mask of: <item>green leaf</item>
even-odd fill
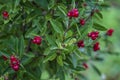
[[[21,63],[24,65],[28,64],[34,59],[31,57],[29,56],[31,55],[27,56],[29,55],[24,55],[26,56],[21,59]]]
[[[101,12],[97,12],[96,14],[102,19],[103,19],[103,16]]]
[[[46,0],[34,0],[36,4],[45,9],[49,8],[48,7],[48,1]]]
[[[72,8],[75,8],[76,6],[75,0],[72,0]]]
[[[77,66],[77,56],[74,54],[69,55],[72,57],[70,58],[69,58],[74,68],[78,67]]]
[[[37,32],[38,34],[39,29],[35,27],[33,27],[29,28],[30,29],[26,32],[25,36],[26,38],[30,38],[34,36],[36,36]]]
[[[81,33],[78,27],[79,26],[76,26],[78,34],[79,34],[79,37],[82,37]]]
[[[21,0],[15,0],[15,7],[19,5],[20,1]]]
[[[63,34],[62,24],[58,21],[56,20],[51,19],[50,22],[55,32]]]
[[[76,43],[77,39],[76,41],[76,38],[73,38],[69,40],[68,45],[72,45],[72,44]]]
[[[57,59],[57,63],[61,66],[63,66],[63,63],[62,56],[58,56]]]
[[[66,34],[66,38],[68,38],[72,36],[73,34],[72,30],[69,30]]]
[[[66,6],[64,5],[59,5],[58,8],[64,15],[65,17],[67,13]]]
[[[60,80],[65,80],[65,73],[63,67],[58,67],[57,74],[56,75],[59,79]]]
[[[57,55],[55,54],[57,53],[52,53],[48,55],[47,56],[44,60],[43,63],[45,63],[50,60],[51,61],[55,59]]]
[[[99,70],[95,65],[91,64],[93,69],[97,72],[99,76],[101,76],[101,72]]]
[[[0,51],[0,56],[5,55],[3,56],[9,57],[9,55],[7,53]]]
[[[36,55],[31,52],[24,54],[26,56],[30,58],[36,57],[34,56]]]
[[[46,35],[46,40],[48,41],[49,45],[57,46],[56,45],[54,38],[52,36]]]
[[[22,35],[21,38],[19,40],[19,46],[18,44],[19,54],[21,58],[24,53],[24,37]]]
[[[107,28],[100,24],[96,23],[94,23],[93,26],[93,28],[99,30],[103,31],[107,30]]]
[[[82,67],[80,66],[76,66],[78,67],[74,68],[75,71],[81,71],[86,70]]]
[[[17,38],[12,37],[12,41],[14,41],[14,47],[17,54],[19,53],[19,39]]]

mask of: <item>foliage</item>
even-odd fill
[[[44,71],[47,71],[49,75],[47,80],[51,79],[55,79],[66,80],[66,76],[70,76],[72,78],[76,80],[78,79],[85,78],[80,72],[86,69],[82,64],[88,62],[86,61],[98,60],[98,61],[103,59],[98,54],[107,52],[112,53],[112,44],[108,39],[109,36],[106,35],[106,31],[107,29],[105,23],[102,21],[103,17],[101,12],[100,11],[103,7],[103,2],[99,0],[44,0],[14,0],[16,1],[11,0],[7,1],[8,0],[2,0],[4,1],[0,1],[0,11],[3,15],[0,16],[0,45],[1,43],[0,50],[0,57],[1,55],[0,61],[1,65],[0,66],[0,70],[1,80],[7,78],[11,80],[38,80],[42,79],[41,77]],[[18,71],[13,71],[15,70],[11,68],[10,59],[11,55],[14,55],[20,62],[20,67]],[[94,52],[93,47],[94,44],[99,41],[104,41],[104,45],[106,45],[107,46],[99,51]],[[89,32],[93,32],[91,31],[99,31],[99,35],[96,40],[92,40],[87,36]],[[66,14],[71,10],[73,9],[78,9],[79,15],[78,17],[74,18],[75,17],[70,17]],[[34,44],[33,41],[35,36],[40,36],[41,39],[42,37],[42,41],[40,45]],[[84,40],[84,44],[85,44],[84,48],[78,47],[76,43],[80,40]],[[80,25],[79,19],[85,19],[85,23],[84,25]],[[100,76],[100,72],[95,65],[91,63],[92,67],[97,71]],[[3,56],[9,58],[6,60],[2,59]],[[4,11],[6,11],[9,13],[9,17],[6,12],[3,14]]]

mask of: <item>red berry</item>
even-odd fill
[[[5,10],[2,14],[4,19],[8,19],[9,17],[9,13],[6,11]]]
[[[78,17],[79,15],[78,9],[73,9],[69,11],[67,15],[69,17]]]
[[[20,62],[19,61],[13,54],[10,58],[10,64],[12,69],[16,71],[20,70],[19,69]]]
[[[88,67],[89,66],[85,63],[83,63],[84,68],[87,69]]]
[[[19,60],[15,59],[17,60],[11,60],[11,65],[18,64],[19,66]]]
[[[99,43],[100,42],[96,42],[93,47],[93,50],[96,51],[100,50]]]
[[[85,24],[85,20],[84,19],[80,19],[80,24],[83,25]]]
[[[113,29],[111,29],[107,30],[107,33],[105,33],[109,36],[113,36],[112,35],[114,31]]]
[[[6,56],[2,55],[2,58],[6,61],[8,58]]]
[[[84,47],[84,41],[82,40],[80,40],[77,44],[78,47],[81,48],[79,47]]]
[[[19,69],[19,65],[14,65],[12,66],[13,70],[18,71]]]
[[[92,34],[90,33],[88,33],[88,37],[91,37]]]
[[[31,41],[35,44],[40,45],[42,41],[42,38],[39,36],[35,36],[33,40]]]
[[[88,38],[89,36],[92,40],[96,40],[99,35],[99,32],[98,31],[94,31],[89,33],[88,34]]]
[[[11,57],[10,55],[10,60],[16,60],[15,56],[13,54]]]

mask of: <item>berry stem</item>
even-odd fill
[[[27,52],[32,51],[30,45],[31,47],[31,43],[32,39],[30,39],[28,43],[28,45],[26,49],[26,53],[29,53]]]
[[[94,12],[97,6],[97,2],[94,7],[91,11],[90,15],[88,17],[85,21],[87,22],[94,14]]]

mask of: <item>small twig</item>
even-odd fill
[[[90,14],[86,20],[87,21],[94,15],[95,9],[97,5],[96,3],[93,9],[92,9]]]
[[[12,80],[16,80],[17,76],[17,74],[14,74],[13,78],[12,79]]]
[[[30,48],[32,39],[30,39],[28,43],[27,50],[26,48],[26,53],[29,53],[27,52],[32,51],[31,46]]]
[[[70,19],[69,17],[68,26],[63,35],[63,42],[65,40],[65,36],[66,34],[69,30],[71,28],[70,23],[71,17]]]

